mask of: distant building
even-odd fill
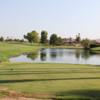
[[[76,44],[77,43],[75,39],[71,38],[64,38],[63,40],[63,44],[67,44],[65,45],[70,44]]]
[[[98,39],[96,40],[95,41],[96,44],[100,44],[100,39]]]

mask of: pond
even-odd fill
[[[96,65],[100,65],[100,55],[96,54],[92,54],[88,51],[87,51],[80,49],[42,49],[34,53],[23,54],[19,56],[15,57],[12,57],[8,60],[11,62],[24,62],[33,63],[31,62],[40,63],[62,63],[77,64],[89,64]]]

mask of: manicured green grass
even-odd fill
[[[91,50],[91,54],[92,53],[100,54],[100,47],[95,47],[97,48],[92,48]]]
[[[87,98],[90,98],[87,100],[94,100],[100,98],[100,66],[84,65],[77,65],[59,64],[36,64],[30,63],[32,64],[26,63],[12,63],[14,64],[6,63],[2,63],[0,66],[0,87],[6,87],[10,90],[20,91],[26,93],[35,94],[33,95],[40,98],[44,98],[46,94],[46,98],[53,98],[62,100],[65,99],[65,100],[68,99],[74,100],[75,98],[86,98],[84,100]],[[42,97],[39,95],[37,94],[43,94],[43,97]],[[73,97],[74,99],[72,99]],[[79,99],[75,99],[77,100]]]
[[[78,46],[70,46],[66,45],[65,47],[65,45],[61,46],[54,46],[46,45],[42,45],[43,48],[61,48],[74,49],[82,49],[84,47]]]
[[[92,50],[96,51],[100,51],[100,47],[95,47],[97,48],[92,48]]]
[[[8,88],[8,90],[12,90],[29,94],[29,95],[33,95],[34,97],[43,98],[52,98],[56,100],[97,100],[95,99],[100,100],[100,66],[85,65],[81,65],[61,64],[51,64],[49,63],[45,64],[39,63],[41,64],[31,63],[16,63],[2,62],[0,65],[0,88],[3,87]],[[24,44],[16,43],[0,43],[0,61],[7,61],[9,57],[18,55],[22,53],[30,52],[34,52],[38,50],[42,46],[38,44],[32,45],[34,44],[22,43]],[[3,94],[1,91],[0,95],[3,96],[7,95],[5,94],[7,93]],[[47,48],[49,46],[43,46]]]
[[[98,54],[100,54],[100,47],[96,47],[91,49],[91,53]]]
[[[9,43],[5,42],[1,43],[0,41],[0,61],[7,61],[9,57],[18,55],[23,53],[30,52],[34,52],[38,50],[40,46],[35,45],[35,46],[31,44],[23,43]]]

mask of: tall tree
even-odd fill
[[[90,44],[91,44],[89,39],[83,39],[81,43],[83,44],[81,45],[85,48],[83,49],[90,49]]]
[[[39,35],[38,37],[39,34],[35,31],[33,31],[29,33],[26,34],[28,35],[24,35],[25,40],[26,39],[31,43],[38,43],[39,41]]]
[[[57,37],[56,45],[63,45],[63,41],[61,37]]]
[[[0,40],[2,43],[4,40],[4,39],[1,35]]]
[[[56,34],[52,34],[50,37],[50,45],[56,45],[57,41],[57,35]]]
[[[46,44],[47,42],[47,38],[48,32],[46,31],[42,31],[41,34],[41,42],[42,44]]]
[[[77,36],[76,34],[76,42],[79,43],[81,42],[81,39],[80,34],[79,32]]]

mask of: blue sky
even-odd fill
[[[82,37],[95,38],[100,38],[100,0],[0,0],[0,37],[1,35],[6,37],[7,36],[19,38],[22,38],[24,33],[25,34],[33,30],[37,30],[37,32],[40,32],[42,30],[47,30],[49,33],[49,35],[53,33],[55,33],[62,37],[67,36],[65,37],[73,36],[73,37],[79,32],[80,32]]]

